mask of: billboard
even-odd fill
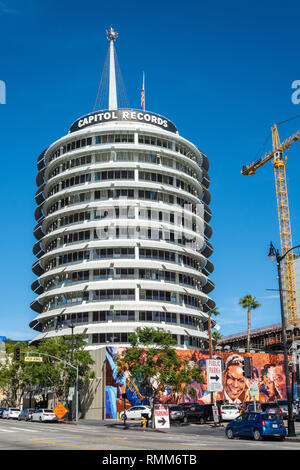
[[[216,400],[226,403],[235,403],[240,404],[244,402],[253,400],[250,390],[252,380],[258,381],[258,397],[260,402],[273,402],[279,399],[286,399],[286,383],[284,371],[284,356],[280,353],[239,353],[222,351],[214,354],[213,358],[222,361],[223,390],[215,393]],[[124,348],[116,347],[106,347],[106,419],[117,419],[117,413],[124,410],[124,402],[122,398],[122,392],[127,394],[126,408],[142,404],[147,405],[149,401],[137,384],[130,380],[126,374],[120,381],[117,377],[117,371],[114,356],[120,354]],[[196,401],[200,404],[211,403],[211,394],[207,387],[207,373],[206,362],[209,358],[209,351],[189,350],[176,350],[179,357],[192,363],[196,362],[200,364],[204,381],[203,383],[192,382],[186,385],[187,392],[177,395],[168,387],[163,395],[156,397],[156,403],[176,403],[195,402],[189,394],[189,389],[193,388],[196,392]],[[243,364],[245,355],[252,358],[252,379],[245,378],[243,372]],[[293,396],[296,397],[296,389]]]

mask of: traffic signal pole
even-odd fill
[[[78,422],[78,407],[79,409],[78,402],[78,384],[79,374],[79,370],[78,366],[74,366],[74,365],[67,362],[52,355],[51,355],[44,353],[33,351],[29,351],[24,354],[34,354],[49,357],[54,359],[65,364],[66,365],[76,370],[76,376],[75,393],[76,399],[75,418],[75,422]]]

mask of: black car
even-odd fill
[[[183,411],[183,417],[182,421],[186,423],[189,422],[197,422],[201,424],[203,424],[207,421],[213,420],[212,407],[211,405],[203,405],[195,403],[188,403],[186,404],[180,404],[179,406]]]
[[[0,408],[0,418],[2,418],[2,415],[3,411],[7,408]]]

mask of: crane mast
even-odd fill
[[[287,149],[296,141],[300,138],[300,130],[280,144],[280,140],[276,123],[272,128],[272,135],[273,151],[256,161],[247,166],[243,167],[241,173],[245,175],[253,175],[258,168],[273,158],[273,162],[278,214],[280,236],[281,250],[283,256],[288,250],[289,252],[282,261],[282,267],[284,296],[286,317],[288,325],[294,325],[299,323],[294,262],[294,258],[292,250],[292,238],[289,209],[285,164],[283,150]]]

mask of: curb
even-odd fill
[[[150,432],[166,433],[166,431],[149,427],[147,428],[148,427],[143,428],[143,427],[136,425],[138,426],[131,425],[133,426],[125,426],[125,428],[123,424],[105,424],[104,426],[113,428],[117,428],[125,430],[145,431]]]

